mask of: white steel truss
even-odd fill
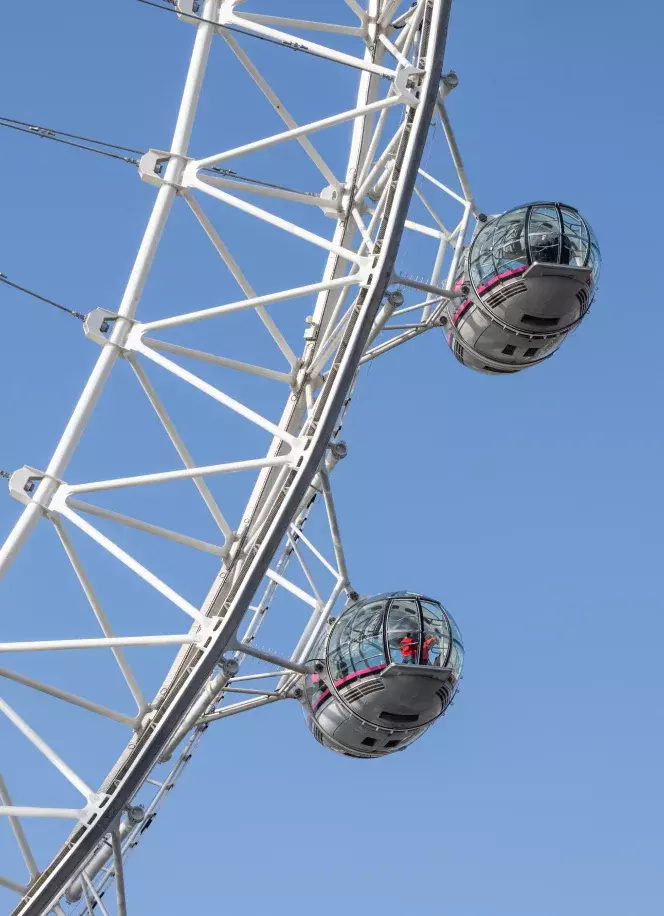
[[[0,885],[20,896],[13,916],[63,913],[79,900],[88,912],[107,913],[106,885],[115,880],[117,913],[126,914],[123,860],[138,842],[212,722],[298,695],[297,683],[314,642],[341,601],[354,596],[329,479],[346,450],[338,435],[361,365],[446,322],[445,313],[472,218],[478,215],[444,103],[457,78],[441,75],[451,0],[419,0],[410,6],[397,0],[336,0],[325,7],[340,23],[304,20],[289,15],[289,0],[272,4],[268,15],[239,0],[178,0],[177,15],[195,29],[194,46],[170,151],[151,150],[140,159],[139,176],[157,188],[155,204],[117,312],[97,308],[85,318],[85,336],[100,347],[100,355],[50,462],[43,471],[26,466],[12,474],[8,490],[25,507],[0,550],[0,574],[7,573],[38,525],[51,527],[102,636],[82,633],[58,639],[35,618],[28,637],[0,641],[0,679],[112,723],[126,734],[107,763],[105,779],[90,786],[13,704],[0,697],[0,714],[18,740],[6,753],[19,754],[19,737],[61,775],[78,795],[78,804],[14,805],[6,781],[0,776],[0,815],[6,816],[28,874],[19,878],[0,875]],[[64,477],[111,374],[121,364],[127,365],[138,397],[145,398],[183,467],[72,483]],[[172,206],[179,196],[242,294],[215,304],[141,321],[137,309]],[[189,144],[212,44],[220,42],[286,129],[194,159]],[[309,121],[298,124],[254,59],[255,35],[306,61],[353,72],[356,98],[336,113],[313,112]],[[92,545],[124,567],[165,602],[168,618],[181,620],[174,633],[115,634],[116,608],[105,609],[90,562]],[[14,659],[67,655],[79,650],[109,652],[135,707],[126,712],[9,666]],[[300,284],[260,294],[232,253],[232,218],[251,220],[277,249],[281,239],[301,242],[318,274]],[[179,383],[205,396],[220,416],[233,417],[233,430],[213,463],[197,464],[151,375],[159,371],[162,385]],[[196,536],[91,501],[189,482],[212,520],[206,535]],[[127,531],[151,536],[157,544],[182,546],[217,563],[215,579],[202,602],[186,597],[121,544]],[[283,367],[266,367],[261,347],[252,363],[241,353],[215,353],[216,342],[234,338],[204,329],[248,315],[258,317]],[[310,191],[241,176],[226,166],[246,159],[273,163],[275,177],[296,148],[325,186]],[[259,646],[258,637],[278,594],[306,611],[295,642],[278,653]],[[205,367],[271,384],[283,407],[277,420],[245,403],[242,385],[208,381]],[[74,830],[39,866],[22,819],[73,820]],[[170,667],[152,701],[146,698],[140,675],[124,650],[166,650],[173,646]],[[441,131],[461,190],[454,191],[423,158],[434,131]],[[229,511],[214,487],[230,476],[251,482],[243,511]],[[414,277],[396,256],[412,239],[430,241]],[[341,144],[317,141],[341,126],[351,136],[342,161],[329,153]],[[304,348],[298,356],[289,330],[311,302],[313,310],[304,320]],[[198,329],[201,348],[161,337]],[[304,533],[315,505],[321,505],[318,534]],[[238,675],[247,659],[255,668]]]

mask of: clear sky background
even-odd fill
[[[360,381],[344,433],[351,452],[334,476],[339,512],[357,587],[366,593],[405,588],[436,594],[460,622],[468,659],[460,693],[447,718],[405,753],[375,761],[351,761],[324,750],[309,736],[296,704],[278,704],[209,728],[200,751],[128,868],[131,914],[234,913],[376,912],[396,916],[414,907],[461,916],[658,916],[662,913],[662,661],[664,654],[661,589],[661,270],[661,13],[656,4],[565,0],[546,4],[523,0],[456,0],[445,64],[461,77],[449,107],[479,205],[494,213],[534,199],[558,199],[579,207],[594,227],[604,256],[600,291],[587,320],[556,356],[541,367],[505,379],[476,375],[457,364],[436,332],[375,363]],[[39,1],[3,8],[0,38],[0,114],[144,149],[167,146],[194,33],[174,18],[128,0],[70,5]],[[130,168],[50,143],[1,131],[0,267],[10,278],[85,312],[97,305],[116,309],[155,194]],[[45,465],[98,352],[71,319],[0,287],[1,468]],[[77,587],[53,581],[56,548],[39,535],[2,590],[2,639],[44,634],[78,635],[58,628]],[[177,216],[145,295],[149,316],[222,302],[227,284],[204,261],[202,237]],[[128,420],[124,439],[111,426],[134,396],[122,380],[84,441],[85,460],[103,477],[176,466],[166,443],[156,453],[140,443],[140,419]],[[248,109],[221,56],[213,64],[194,147],[212,153],[231,131],[258,137],[263,109]],[[291,55],[261,48],[295,113],[340,110],[335,80],[299,82]],[[291,276],[277,255],[238,229],[234,250],[260,290],[276,289]],[[7,726],[0,724],[0,743],[19,803],[48,803],[30,795],[31,764],[10,748]],[[57,703],[48,738],[74,763],[95,765],[97,751],[84,727],[77,740],[63,743]],[[187,564],[172,567],[170,582],[200,601],[210,581],[209,568],[187,554]],[[216,426],[208,406],[186,424],[204,460],[214,459]],[[122,571],[102,588],[121,616],[143,594]],[[341,3],[293,4],[311,17],[331,19]],[[17,517],[17,504],[0,496],[2,535]],[[29,717],[34,699],[9,687],[6,694]],[[47,849],[48,828],[32,827],[36,845]],[[3,890],[0,902],[8,910],[14,898]],[[75,461],[73,478],[90,478]]]

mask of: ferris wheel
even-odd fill
[[[546,360],[587,314],[597,285],[601,256],[590,226],[573,205],[540,200],[497,215],[484,214],[475,203],[445,103],[459,80],[442,67],[452,0],[333,0],[323,5],[326,22],[299,18],[317,7],[293,0],[264,5],[257,0],[155,0],[193,47],[170,149],[140,153],[20,121],[4,125],[55,140],[70,140],[135,164],[141,180],[154,187],[154,204],[120,304],[78,316],[97,360],[47,467],[14,469],[7,483],[21,510],[0,551],[5,601],[20,605],[24,586],[32,598],[0,637],[1,814],[16,842],[7,866],[0,862],[0,883],[13,916],[72,913],[130,914],[123,869],[209,729],[225,718],[289,699],[302,706],[306,726],[326,748],[356,759],[401,752],[446,713],[459,686],[464,652],[460,627],[439,596],[409,590],[360,595],[343,543],[344,521],[336,507],[333,483],[336,464],[353,459],[341,434],[347,409],[362,390],[362,367],[432,330],[466,367],[493,375],[517,372]],[[142,296],[161,243],[175,260],[182,254],[164,233],[170,217],[218,260],[221,279],[193,285],[186,300]],[[200,151],[193,130],[198,117],[218,120],[218,145]],[[203,105],[201,89],[217,54],[225,81]],[[200,578],[199,595],[181,594],[182,568]],[[33,573],[40,550],[49,553],[43,577]],[[182,532],[180,519],[199,526]]]

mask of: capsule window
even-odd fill
[[[380,719],[394,723],[404,724],[417,722],[419,719],[419,714],[402,714],[383,711],[380,714]]]
[[[385,665],[385,660],[381,632],[385,602],[371,601],[357,607],[350,613],[342,616],[333,629],[329,646],[330,669],[335,683],[348,678],[355,674],[362,674]]]
[[[560,224],[557,209],[553,206],[541,206],[533,208],[529,220],[528,238],[533,262],[546,263],[569,263],[570,254],[568,250],[561,252],[561,237]]]
[[[524,357],[528,358],[532,357],[536,355],[539,349],[540,348],[534,347],[530,347],[525,350]]]
[[[449,652],[450,630],[447,618],[439,605],[421,598],[420,603],[422,608],[423,622],[423,638],[419,663],[425,665],[441,666]]]
[[[564,233],[563,238],[563,256],[562,263],[578,266],[584,266],[588,257],[589,241],[588,226],[577,211],[562,207],[561,212]]]
[[[362,740],[361,744],[365,746],[373,747],[376,743],[376,739],[370,737],[366,737]]]
[[[524,314],[522,320],[525,323],[538,327],[554,327],[559,324],[560,318],[558,317],[554,318]]]
[[[401,743],[400,740],[390,740],[385,743],[384,748],[388,749],[396,747]]]
[[[511,355],[515,353],[516,347],[513,345],[508,344],[503,348],[502,353],[506,354],[507,355]]]

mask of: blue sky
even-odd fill
[[[661,554],[660,292],[649,280],[659,274],[662,203],[659,44],[663,15],[653,6],[598,3],[469,0],[454,6],[446,62],[461,78],[449,106],[477,200],[490,213],[534,199],[558,199],[580,207],[597,233],[603,255],[601,286],[589,317],[555,357],[539,368],[506,379],[476,375],[457,364],[435,332],[374,363],[359,384],[344,432],[350,454],[334,476],[339,513],[357,588],[367,593],[408,587],[436,595],[451,609],[464,634],[468,659],[461,691],[447,718],[405,753],[369,763],[338,758],[313,742],[295,704],[279,704],[210,728],[200,751],[128,868],[131,913],[254,912],[267,905],[278,915],[313,908],[322,916],[365,907],[394,916],[415,905],[464,916],[653,915],[662,913],[661,662],[664,642],[659,581]],[[5,10],[0,45],[1,114],[144,149],[168,144],[192,39],[189,27],[130,0],[67,7],[42,1]],[[0,267],[10,278],[80,310],[117,306],[155,194],[129,167],[3,130],[0,151],[5,178],[0,213]],[[71,319],[1,288],[2,327],[0,467],[44,466],[98,353]],[[3,639],[76,634],[72,577],[55,586],[56,546],[41,532],[2,587]],[[167,445],[141,438],[146,417],[123,376],[104,400],[71,470],[76,480],[175,466]],[[227,281],[178,211],[146,291],[143,313],[150,317],[223,300]],[[193,146],[205,154],[229,134],[257,136],[255,119],[221,53],[213,59]],[[297,82],[296,62],[269,47],[260,51],[294,112],[337,110],[346,79]],[[260,290],[276,289],[297,265],[260,244],[238,223],[234,249]],[[166,380],[164,387],[203,461],[214,456],[219,436],[211,406],[197,401],[195,415]],[[99,587],[127,630],[136,609],[158,620],[143,591],[121,570]],[[190,554],[172,567],[170,582],[200,601],[209,581],[209,566]],[[97,772],[102,755],[82,731],[80,741],[57,745],[64,756]],[[30,796],[30,765],[11,751],[7,765],[21,803],[47,803]],[[5,694],[28,716],[38,710],[14,684]],[[1,497],[2,535],[17,516],[17,504]],[[77,673],[56,661],[47,673],[65,686]],[[176,494],[174,508],[188,525],[200,520]],[[171,564],[171,555],[146,546],[146,562]],[[49,739],[58,744],[61,724],[55,704]],[[257,386],[250,394],[269,411],[272,397]],[[39,849],[51,835],[45,827],[32,834]],[[157,497],[143,504],[158,515],[164,508]],[[241,347],[243,325],[229,335]]]

